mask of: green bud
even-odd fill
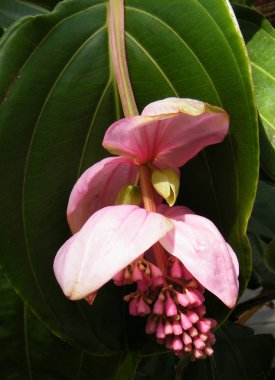
[[[152,174],[152,183],[155,189],[167,202],[170,207],[172,207],[175,203],[178,195],[179,189],[179,178],[178,174],[174,171],[170,169],[163,169],[161,170],[154,170]]]
[[[140,205],[142,202],[142,197],[140,188],[136,185],[127,185],[123,187],[122,187],[116,199],[115,204],[116,205]]]

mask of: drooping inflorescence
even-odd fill
[[[102,145],[112,153],[120,156],[106,158],[87,169],[75,184],[69,200],[67,216],[73,235],[58,251],[54,264],[55,275],[65,295],[72,300],[85,299],[92,304],[99,289],[112,278],[117,287],[133,284],[134,288],[124,299],[129,305],[129,313],[134,316],[147,317],[146,334],[155,335],[157,342],[172,350],[180,357],[187,355],[193,360],[212,355],[215,338],[212,330],[216,325],[216,321],[207,317],[204,302],[204,290],[209,290],[231,309],[235,305],[238,293],[238,263],[235,253],[211,221],[196,214],[184,206],[174,206],[179,190],[179,168],[208,145],[219,143],[225,138],[228,130],[228,115],[221,109],[196,100],[168,98],[148,105],[139,116],[128,117],[114,123],[107,129]]]

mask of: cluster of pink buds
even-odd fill
[[[146,334],[155,334],[157,342],[165,345],[167,349],[171,349],[179,356],[189,355],[192,360],[205,358],[213,353],[212,345],[215,343],[215,336],[211,331],[217,324],[215,320],[210,318],[205,318],[206,309],[203,304],[204,300],[204,288],[178,260],[167,255],[167,266],[168,274],[165,287],[162,273],[159,268],[143,259],[137,260],[118,273],[113,279],[115,284],[119,286],[136,283],[136,291],[125,296],[124,300],[129,303],[129,313],[134,316],[148,316],[147,320],[146,329]]]
[[[238,262],[235,254],[212,222],[183,206],[174,206],[179,190],[179,168],[205,147],[223,141],[228,129],[228,116],[223,110],[196,100],[171,98],[152,103],[145,108],[140,116],[129,117],[116,122],[107,129],[102,145],[112,153],[121,156],[106,158],[87,169],[77,181],[70,196],[67,212],[68,219],[73,235],[58,251],[54,264],[55,275],[65,295],[72,300],[86,299],[91,305],[99,289],[112,278],[116,286],[135,285],[136,289],[123,298],[129,303],[129,313],[134,316],[147,317],[146,334],[155,334],[157,342],[172,350],[180,357],[188,355],[192,360],[209,356],[213,353],[212,345],[216,342],[212,331],[217,322],[205,316],[204,289],[211,292],[230,308],[234,306],[238,293]]]

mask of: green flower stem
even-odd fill
[[[140,165],[139,171],[140,175],[140,183],[143,201],[144,208],[148,211],[152,212],[156,212],[156,192],[153,187],[151,181],[151,172],[147,165]],[[152,248],[157,265],[162,272],[164,279],[166,278],[166,274],[165,255],[164,249],[158,241]]]
[[[136,104],[130,80],[126,56],[125,45],[124,12],[124,4],[123,0],[110,0],[109,5],[109,18],[108,22],[109,34],[109,44],[110,54],[112,62],[119,91],[121,101],[125,117],[137,115],[139,114]]]

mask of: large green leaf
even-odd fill
[[[261,286],[268,289],[274,289],[275,285],[275,276],[270,269],[265,260],[266,253],[268,250],[269,245],[256,234],[252,233],[247,234],[249,237],[253,255],[253,269],[251,278],[249,283],[249,287],[256,288]]]
[[[266,172],[275,180],[275,119],[274,115],[275,101],[275,32],[273,28],[265,18],[259,13],[249,8],[235,5],[234,8],[242,32],[246,43],[251,65],[253,77],[253,81],[258,109],[261,121],[260,126],[261,160],[262,165]]]
[[[249,221],[248,230],[249,231],[258,235],[267,243],[273,239],[275,232],[275,184],[265,182],[260,179],[258,186],[257,193],[251,217]]]
[[[274,246],[275,234],[275,185],[263,181],[259,181],[256,199],[254,205],[252,215],[250,219],[248,227],[249,237],[252,249],[253,257],[253,268],[252,285],[262,286],[266,288],[274,288],[275,283],[274,266],[275,244]]]
[[[102,288],[92,308],[84,302],[70,302],[65,299],[54,278],[52,264],[56,251],[69,235],[65,217],[67,199],[77,177],[91,164],[106,155],[101,146],[101,141],[106,129],[115,119],[122,117],[117,99],[117,92],[109,61],[107,18],[107,3],[100,0],[67,0],[57,5],[52,14],[25,19],[14,24],[2,38],[0,45],[0,96],[2,101],[0,109],[1,163],[1,178],[5,179],[0,188],[1,210],[1,265],[15,288],[35,314],[58,335],[92,352],[110,354],[126,346],[125,330],[131,346],[141,350],[145,333],[139,334],[140,342],[136,345],[137,335],[135,325],[140,325],[141,318],[130,318],[130,324],[126,330],[121,289],[110,284]],[[175,0],[171,2],[156,0],[146,2],[139,0],[127,0],[126,5],[126,31],[127,53],[131,80],[139,109],[151,101],[170,96],[198,98],[223,107],[229,112],[231,120],[230,134],[224,143],[207,149],[183,169],[181,202],[192,207],[195,211],[211,218],[233,245],[239,257],[241,268],[240,282],[242,291],[250,274],[251,259],[245,230],[253,202],[257,178],[258,155],[256,114],[253,100],[248,63],[240,33],[226,1],[216,0]],[[224,317],[228,310],[219,305],[210,313]]]
[[[163,354],[147,357],[142,360],[137,368],[136,373],[133,379],[136,380],[163,380],[174,379],[175,373],[176,364],[178,360],[172,352]]]
[[[217,332],[217,341],[214,347],[215,348],[214,355],[208,359],[191,364],[186,371],[181,379],[188,380],[194,379],[207,380],[266,380],[271,367],[274,347],[274,338],[268,334],[253,335],[253,330],[247,327],[229,324],[221,328]]]
[[[41,14],[48,13],[46,9],[34,3],[31,3],[27,1],[17,0],[1,0],[0,5],[0,26],[5,29],[11,24],[20,18],[24,16]]]
[[[268,267],[273,273],[275,279],[275,236],[269,244],[266,250],[264,257],[264,259]]]
[[[118,354],[110,356],[93,356],[75,348],[56,337],[39,322],[12,289],[7,279],[6,279],[0,271],[0,292],[1,296],[0,315],[0,345],[1,349],[0,362],[0,378],[4,380],[66,380],[73,379],[84,380],[88,379],[99,380],[105,379],[112,380],[123,371],[124,377],[117,377],[117,380],[132,378],[132,374],[135,373],[138,360],[133,356],[130,365],[126,366],[125,362],[128,357],[123,354]]]

